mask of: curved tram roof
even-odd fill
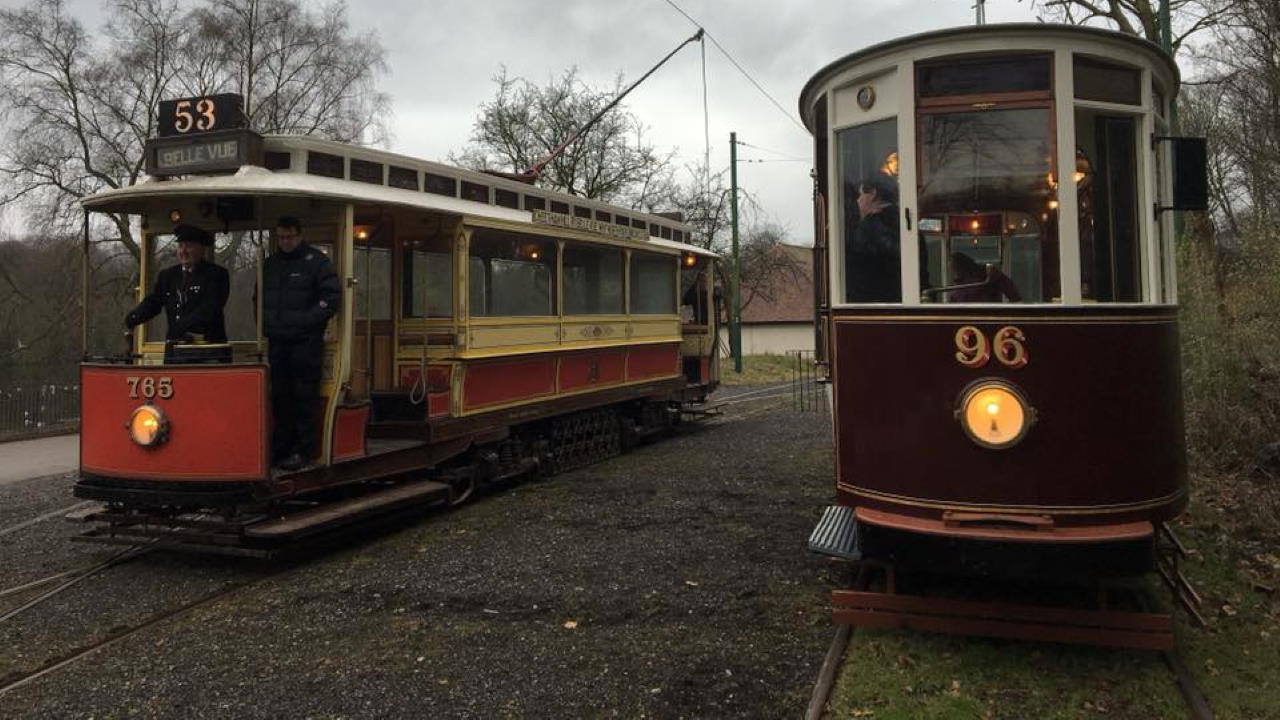
[[[545,198],[548,206],[552,200],[581,208],[590,208],[593,218],[598,211],[645,222],[649,231],[667,229],[685,239],[691,235],[691,227],[668,217],[641,212],[448,165],[332,141],[296,135],[268,135],[263,138],[264,153],[288,153],[291,159],[289,169],[273,170],[246,164],[234,173],[186,176],[176,179],[147,178],[137,184],[98,192],[81,199],[81,206],[90,211],[141,213],[148,201],[161,198],[200,195],[247,195],[267,197],[311,197],[337,201],[376,203],[446,213],[468,218],[532,224],[532,212],[493,204],[494,194],[490,192],[488,203],[424,191],[307,173],[307,152],[319,152],[453,179],[457,188],[464,182]],[[650,234],[645,243],[709,257],[716,253],[691,244]],[[588,230],[570,230],[599,235]]]
[[[875,44],[848,54],[828,64],[814,74],[801,91],[799,102],[800,118],[807,128],[813,132],[811,112],[813,101],[812,95],[818,87],[853,64],[915,46],[938,46],[944,49],[946,41],[953,39],[974,39],[1032,35],[1086,38],[1129,45],[1150,55],[1168,70],[1176,85],[1181,79],[1175,60],[1155,43],[1130,34],[1094,27],[1047,23],[1001,23],[978,26],[962,26],[910,35]]]

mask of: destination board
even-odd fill
[[[190,137],[159,138],[148,141],[146,148],[146,160],[147,172],[154,176],[165,176],[233,171],[246,164],[262,165],[262,140],[260,135],[248,130],[231,130]]]

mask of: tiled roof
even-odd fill
[[[772,300],[768,300],[763,296],[757,296],[742,310],[742,323],[747,324],[792,322],[797,323],[812,323],[814,319],[813,278],[813,247],[779,244],[774,251],[787,253],[798,267],[798,273],[783,272],[778,274],[771,289]]]

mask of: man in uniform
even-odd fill
[[[126,317],[125,326],[130,329],[156,316],[162,309],[166,311],[167,323],[166,340],[171,341],[189,341],[200,338],[213,342],[225,342],[227,338],[223,310],[229,294],[229,274],[226,269],[205,260],[206,251],[213,246],[213,235],[195,226],[183,224],[174,228],[178,263],[158,273],[151,291]]]
[[[264,333],[268,339],[274,421],[273,450],[278,466],[286,470],[297,470],[309,462],[315,453],[319,390],[324,352],[324,333],[328,322],[341,303],[341,289],[338,278],[327,255],[304,243],[299,219],[285,215],[277,222],[276,237],[278,248],[265,262],[263,273],[264,294],[263,301]]]

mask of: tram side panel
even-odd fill
[[[915,317],[899,308],[891,314],[837,314],[834,325],[837,434],[837,484],[841,504],[940,521],[948,511],[1042,516],[1057,526],[1101,526],[1138,521],[1160,522],[1179,513],[1187,502],[1176,312],[1168,308],[1146,308],[1118,314],[981,317],[972,311],[948,313],[933,307]],[[969,438],[961,427],[957,406],[965,389],[980,378],[1001,380],[1022,392],[1036,419],[1019,443],[1002,449],[982,447]],[[1010,325],[1021,330],[1025,365],[1015,368],[1001,361],[992,339]],[[957,332],[968,325],[983,335],[990,357],[978,367],[962,347],[977,346],[971,335],[957,341]]]

